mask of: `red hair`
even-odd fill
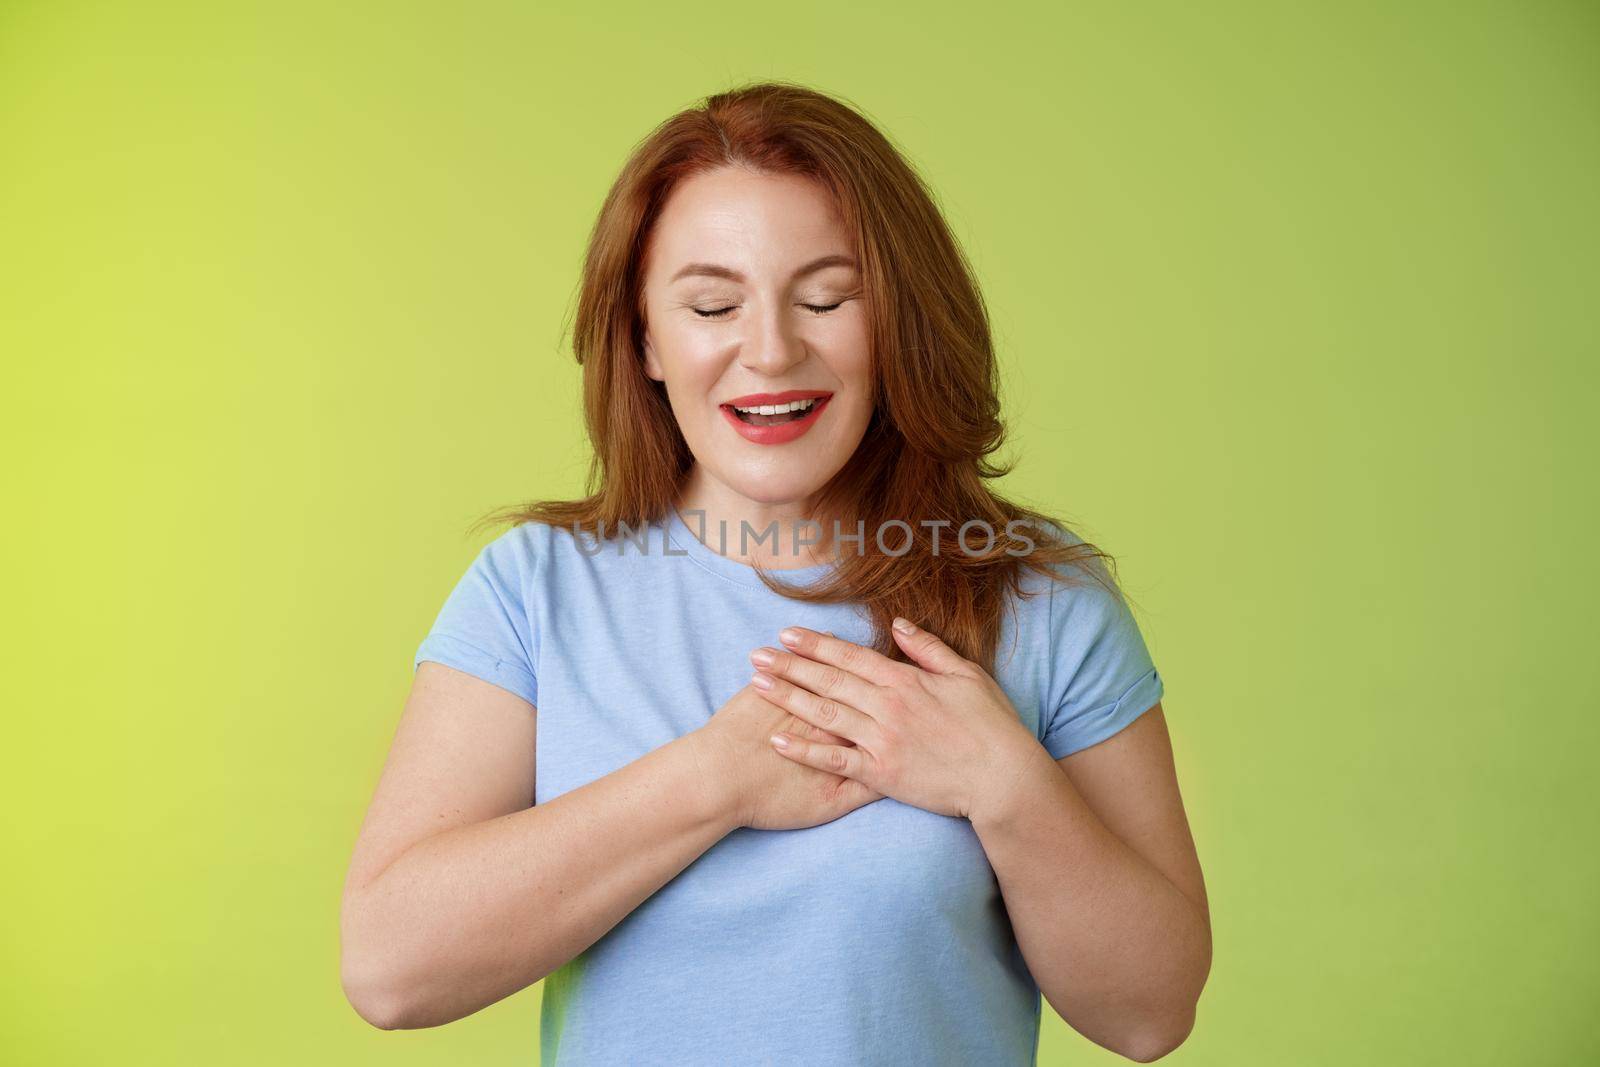
[[[612,185],[590,234],[578,304],[572,350],[582,368],[586,425],[594,450],[584,499],[537,501],[497,511],[476,523],[544,522],[605,536],[668,516],[693,461],[661,384],[646,375],[642,360],[644,255],[654,221],[675,184],[694,174],[729,165],[809,177],[829,192],[855,245],[870,328],[874,414],[852,460],[820,491],[820,514],[849,516],[841,527],[854,532],[859,518],[868,532],[861,553],[839,552],[839,567],[811,587],[793,586],[756,567],[768,587],[799,600],[862,603],[870,613],[877,651],[904,660],[887,627],[898,614],[937,634],[957,652],[992,671],[1006,593],[1017,593],[1023,565],[1063,579],[1070,575],[1047,565],[1078,564],[1111,589],[1112,558],[1071,533],[1065,523],[1000,497],[986,483],[1013,467],[990,460],[1005,438],[997,394],[997,371],[988,316],[972,270],[924,183],[886,136],[856,110],[835,98],[793,83],[766,81],[716,94],[666,120],[636,147]],[[996,533],[990,550],[981,554],[948,549],[962,525],[976,519]],[[881,552],[873,533],[892,518],[910,524],[911,549],[895,557]],[[1013,520],[1027,522],[1033,549],[1006,532]],[[925,521],[946,520],[936,554]],[[898,524],[883,536],[897,552],[906,535]]]

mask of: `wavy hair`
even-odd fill
[[[1022,566],[1068,581],[1080,569],[1118,595],[1113,558],[1072,533],[1068,524],[999,496],[987,483],[1015,467],[991,459],[1005,440],[989,317],[973,272],[924,182],[886,136],[851,105],[790,81],[762,81],[712,95],[663,122],[632,151],[604,201],[590,234],[578,298],[572,350],[582,369],[585,422],[593,450],[584,497],[576,500],[540,500],[494,511],[473,525],[542,522],[605,537],[668,517],[693,461],[661,384],[644,373],[643,263],[652,227],[675,184],[700,172],[731,165],[808,177],[828,190],[855,245],[870,333],[874,412],[856,453],[819,493],[819,513],[864,521],[869,532],[896,518],[910,526],[910,548],[890,556],[870,533],[859,554],[837,552],[838,565],[809,587],[785,582],[758,565],[753,569],[769,588],[800,601],[859,602],[868,611],[878,652],[906,660],[888,629],[898,614],[937,634],[958,653],[992,671],[1007,594],[1019,595]],[[935,552],[928,523],[946,522],[950,534],[977,519],[996,534],[987,552]],[[1009,532],[1014,519],[1028,524],[1032,548]],[[897,551],[905,533],[886,538]]]

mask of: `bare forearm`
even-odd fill
[[[1193,1025],[1194,1009],[1210,968],[1211,938],[1203,909],[1103,825],[1062,770],[1041,747],[1025,775],[996,808],[976,816],[972,822],[997,876],[1018,944],[1046,1000],[1079,1032],[1107,1048],[1141,1059],[1152,1057],[1181,1042]]]
[[[737,825],[734,810],[702,777],[691,734],[588,784],[528,809],[438,834],[413,845],[369,884],[348,895],[341,924],[348,985],[356,986],[368,1007],[362,1013],[388,1029],[435,1026],[464,1016],[536,982],[588,947]]]

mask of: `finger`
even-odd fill
[[[852,742],[829,731],[821,729],[801,719],[796,719],[791,727],[787,725],[787,729],[799,731],[801,736],[818,740],[824,743],[850,745]],[[750,686],[756,695],[765,699],[765,693],[757,687]]]
[[[876,724],[869,716],[857,709],[833,698],[820,696],[783,679],[758,671],[752,678],[751,684],[769,701],[816,728],[827,731],[856,744],[861,744],[873,731]]]
[[[940,674],[961,674],[970,673],[971,663],[958,654],[933,633],[916,626],[908,620],[897,616],[891,627],[896,641],[913,661],[931,673]]]
[[[789,732],[795,732],[808,739],[816,740],[822,743],[847,745],[854,744],[847,739],[826,730],[822,730],[803,720],[797,720],[793,725],[786,728]]]
[[[840,667],[810,659],[796,653],[764,647],[752,651],[751,658],[757,669],[773,676],[786,679],[818,696],[828,697],[870,713],[870,708],[876,701],[878,687],[865,679]]]
[[[775,751],[796,762],[824,771],[859,781],[866,769],[864,752],[859,748],[825,745],[799,738],[791,734],[780,732],[772,736],[771,742]]]
[[[888,685],[896,681],[904,669],[902,665],[870,648],[827,634],[801,627],[788,627],[779,633],[780,641],[793,652],[815,661],[830,664],[875,684]]]
[[[859,807],[883,798],[883,794],[856,779],[846,777],[841,779],[838,785],[838,794],[841,801],[854,807]]]

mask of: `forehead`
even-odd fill
[[[741,167],[726,167],[692,176],[678,184],[665,202],[652,230],[648,252],[648,273],[665,275],[688,261],[712,261],[743,271],[784,270],[830,252],[852,252],[843,222],[826,188],[813,179],[791,174],[759,174]]]

